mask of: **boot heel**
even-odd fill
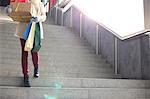
[[[29,81],[29,77],[26,73],[26,75],[24,75],[24,87],[31,87]]]
[[[34,70],[34,77],[37,78],[39,77],[39,72],[37,67],[35,67]]]

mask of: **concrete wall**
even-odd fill
[[[51,16],[53,20],[55,20],[56,8],[54,8],[56,7],[52,8],[51,12]]]
[[[118,57],[119,73],[121,73],[123,76],[123,78],[136,78],[138,79],[142,77],[141,66],[141,45],[140,38],[136,38],[132,39],[129,39],[124,41],[118,40],[118,49],[119,49],[118,53]]]
[[[143,79],[148,79],[149,78],[150,80],[150,51],[149,40],[149,36],[145,36],[141,37],[141,68],[142,66],[141,70],[142,68],[141,72],[142,70],[142,75]]]
[[[105,60],[106,58],[107,62],[111,64],[111,66],[113,66],[114,68],[115,62],[115,52],[114,54],[115,50],[115,37],[111,33],[101,26],[99,26],[99,32],[98,30],[99,34],[99,52],[104,58]]]
[[[95,49],[96,49],[96,26],[97,24],[86,16],[84,14],[83,16],[83,20],[82,24],[83,22],[82,29],[83,37],[86,38],[90,45]]]
[[[72,15],[73,13],[72,18],[72,26],[74,31],[77,31],[74,33],[80,33],[80,11],[74,7],[72,7],[73,9],[72,8],[73,12]]]
[[[71,26],[71,21],[70,23],[71,19],[70,21],[71,15],[70,17],[71,13],[71,7],[68,11],[67,9],[67,12],[64,13],[63,21],[63,25],[69,27]]]
[[[145,35],[144,36],[142,35],[138,36],[125,40],[121,40],[111,33],[106,29],[103,27],[99,25],[98,28],[98,48],[99,54],[101,54],[114,69],[115,71],[115,66],[117,63],[118,69],[118,73],[122,75],[123,78],[140,79],[150,79],[150,65],[149,42],[149,37]],[[82,24],[81,28],[82,32],[82,37],[86,38],[87,42],[88,41],[92,48],[94,48],[96,51],[96,27],[98,24],[94,21],[89,18],[83,14],[82,19]],[[77,8],[73,7],[72,8],[72,19],[71,16],[71,9],[64,13],[64,19],[63,17],[64,23],[63,21],[64,26],[66,26],[70,27],[70,26],[72,22],[72,27],[75,32],[78,33],[80,32],[80,13],[81,13]],[[117,38],[117,43],[115,43],[115,38]],[[117,44],[117,47],[115,47],[115,44]],[[118,51],[117,52],[117,53],[114,52]]]
[[[62,17],[62,10],[58,9],[57,12],[57,24],[60,25],[61,25]]]

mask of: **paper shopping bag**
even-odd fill
[[[41,38],[40,27],[39,23],[36,23],[35,31],[34,42],[32,52],[38,52],[40,50],[41,46]]]
[[[27,40],[28,37],[31,29],[32,23],[32,22],[31,20],[25,31],[23,34],[23,39],[26,40]]]
[[[35,27],[36,23],[34,22],[32,22],[32,24],[28,38],[26,41],[24,49],[26,51],[31,51],[33,47],[34,38],[35,32]]]

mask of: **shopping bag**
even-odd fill
[[[34,22],[32,22],[32,24],[28,38],[26,41],[24,49],[26,51],[31,51],[33,47],[34,38],[35,32],[35,27],[36,23]]]
[[[30,30],[32,25],[32,21],[30,21],[29,24],[26,29],[24,33],[23,34],[23,39],[26,40],[27,40],[27,39],[29,35]]]
[[[36,23],[35,30],[34,42],[32,52],[38,52],[40,50],[41,46],[41,37],[40,28],[40,24],[38,23]]]

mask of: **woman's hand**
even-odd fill
[[[31,20],[32,21],[36,23],[40,22],[40,19],[37,15],[36,17],[32,17]]]

